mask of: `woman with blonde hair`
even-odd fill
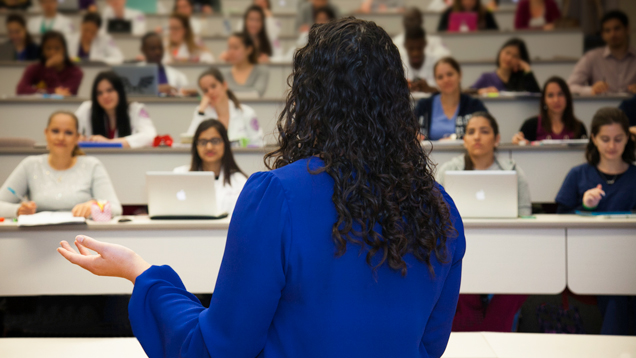
[[[121,215],[122,208],[104,166],[98,159],[84,155],[78,146],[80,136],[78,119],[72,112],[59,111],[52,114],[49,118],[45,133],[49,153],[27,157],[20,163],[7,179],[0,190],[0,217],[13,217],[32,214],[41,211],[71,211],[75,217],[90,217],[92,204],[99,200],[106,200],[110,203],[113,216]]]

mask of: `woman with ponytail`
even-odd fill
[[[0,217],[12,217],[31,214],[41,211],[71,211],[75,217],[90,217],[91,207],[97,200],[105,200],[110,202],[113,216],[121,215],[122,209],[104,166],[98,159],[86,156],[77,146],[80,136],[78,130],[78,119],[72,112],[59,111],[50,115],[45,133],[49,154],[30,156],[24,159],[12,173],[0,189]],[[15,195],[9,189],[14,191]]]
[[[124,148],[137,148],[151,145],[156,135],[156,130],[144,105],[137,102],[128,103],[124,85],[119,76],[110,70],[98,74],[94,82],[92,90],[91,101],[86,101],[82,103],[75,113],[79,120],[80,133],[89,141],[96,142],[114,142],[121,143]]]
[[[216,67],[212,67],[199,76],[198,83],[202,93],[201,103],[195,110],[191,124],[188,130],[188,134],[194,135],[200,123],[206,119],[216,119],[224,125],[228,133],[229,141],[238,144],[238,146],[263,146],[263,132],[255,112],[251,107],[241,104],[233,92],[229,89],[224,77],[220,70]]]

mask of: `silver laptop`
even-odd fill
[[[113,66],[112,70],[122,79],[127,95],[132,97],[139,96],[157,96],[159,92],[158,89],[158,68],[156,64],[148,64],[141,66],[134,64],[124,65]]]
[[[148,199],[148,208],[150,219],[213,219],[225,217],[228,213],[220,213],[217,208],[215,184],[215,174],[211,172],[189,172],[185,173],[163,172],[146,172],[146,183]]]
[[[445,180],[444,187],[455,203],[461,216],[465,218],[516,218],[518,214],[518,188],[516,171],[487,171],[449,171],[445,173]]]

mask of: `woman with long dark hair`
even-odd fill
[[[261,7],[252,4],[245,12],[243,19],[243,26],[242,31],[251,37],[257,51],[259,63],[265,63],[269,62],[270,58],[274,56],[274,45],[277,45],[278,55],[281,53],[280,44],[277,38],[271,39],[268,33],[265,14]]]
[[[98,74],[94,81],[91,93],[91,100],[83,102],[75,113],[79,120],[81,133],[88,141],[121,143],[123,147],[137,148],[151,145],[156,135],[156,131],[152,121],[144,105],[137,102],[128,102],[123,82],[117,74],[111,71],[106,71]]]
[[[558,140],[565,139],[579,139],[587,136],[587,132],[583,123],[576,118],[574,114],[573,102],[571,93],[567,84],[562,78],[554,76],[548,79],[545,84],[542,91],[540,103],[540,115],[527,119],[523,124],[519,132],[513,136],[512,141],[515,144],[552,139]]]
[[[453,0],[453,4],[445,11],[441,15],[437,31],[439,32],[444,31],[448,31],[450,22],[451,15],[454,13],[477,13],[477,30],[499,30],[498,25],[494,16],[490,10],[483,5],[481,0]]]
[[[191,153],[192,157],[190,165],[185,165],[174,169],[175,172],[204,171],[210,171],[215,173],[215,187],[216,191],[217,207],[222,212],[226,212],[231,216],[239,196],[247,180],[247,176],[241,170],[238,166],[233,155],[230,141],[228,137],[228,133],[223,123],[215,119],[208,119],[199,123],[192,140]]]
[[[26,22],[23,16],[19,14],[8,14],[5,22],[9,39],[9,40],[0,46],[0,60],[7,61],[28,61],[37,60],[39,55],[39,46],[33,41],[32,37],[28,32],[26,26]]]
[[[493,72],[489,72],[483,73],[480,77],[471,87],[477,90],[479,94],[494,93],[503,91],[522,92],[533,92],[537,93],[541,91],[530,65],[530,56],[525,43],[522,39],[512,38],[503,44],[498,54],[496,63],[497,69]]]
[[[636,161],[636,144],[629,131],[629,122],[626,116],[620,109],[606,107],[598,110],[592,119],[591,132],[585,155],[587,163],[575,167],[568,173],[556,198],[559,213],[572,213],[577,210],[596,211],[631,211],[636,209],[636,166],[632,163]]]
[[[225,77],[228,83],[229,88],[235,92],[244,92],[257,93],[261,98],[266,90],[269,77],[269,70],[266,66],[258,64],[258,51],[253,41],[251,36],[246,33],[241,32],[232,34],[228,39],[228,48],[225,54],[228,62],[232,65],[231,69],[225,73]]]
[[[241,103],[229,87],[221,71],[215,67],[211,67],[200,75],[198,83],[202,93],[200,105],[195,109],[190,126],[187,133],[194,135],[197,128],[203,120],[211,118],[216,119],[223,124],[228,133],[229,140],[236,146],[263,146],[263,132],[255,111],[250,107]]]
[[[132,330],[149,356],[206,356],[229,355],[236,357],[277,356],[439,358],[446,348],[460,287],[462,259],[465,251],[464,227],[453,201],[434,180],[428,156],[416,137],[420,127],[412,112],[411,98],[399,53],[388,34],[374,23],[350,18],[311,28],[308,45],[295,53],[292,76],[292,86],[278,121],[280,148],[266,156],[272,171],[252,174],[236,205],[215,290],[208,310],[185,289],[177,274],[168,266],[151,266],[131,250],[78,235],[76,246],[96,250],[100,255],[78,255],[65,240],[59,250],[67,259],[97,274],[127,278],[135,284],[129,307]]]
[[[82,80],[83,74],[82,70],[71,61],[68,54],[66,41],[63,34],[56,31],[49,31],[42,36],[40,52],[39,58],[39,62],[31,65],[26,68],[20,81],[17,86],[16,92],[18,95],[27,94],[43,93],[56,94],[66,96],[76,95]]]

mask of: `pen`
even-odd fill
[[[25,198],[18,195],[15,190],[10,187],[7,188],[7,189],[22,202],[29,202]]]

